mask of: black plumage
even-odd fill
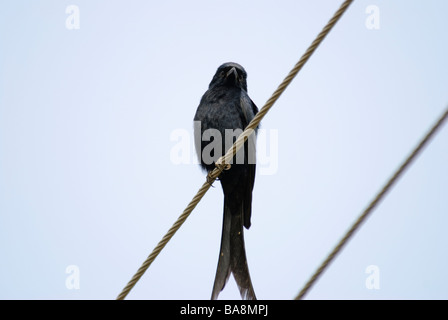
[[[207,90],[203,96],[198,107],[194,118],[195,124],[195,135],[196,149],[203,169],[210,171],[214,169],[216,160],[223,156],[228,149],[253,118],[258,111],[256,106],[247,94],[247,73],[241,65],[230,62],[222,65],[218,68]],[[216,275],[211,299],[216,299],[224,287],[230,275],[233,274],[243,299],[256,299],[249,272],[245,251],[243,225],[248,229],[251,224],[251,216],[252,192],[254,184],[256,167],[255,160],[255,131],[234,158],[230,169],[223,171],[219,177],[224,195],[224,207],[221,246]],[[211,148],[214,144],[215,148]]]

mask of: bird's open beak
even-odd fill
[[[237,80],[238,76],[238,74],[235,67],[233,67],[227,72],[226,77],[227,78],[233,74],[234,75],[234,79]]]

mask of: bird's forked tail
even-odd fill
[[[255,300],[256,298],[250,277],[245,251],[243,227],[243,205],[239,206],[239,209],[230,210],[232,206],[229,202],[229,197],[224,196],[224,206],[223,223],[221,245],[216,275],[211,298],[213,300],[217,299],[219,294],[224,288],[229,278],[230,274],[233,274],[241,295],[242,299]]]

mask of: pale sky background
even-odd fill
[[[172,132],[192,132],[194,112],[218,65],[231,60],[242,64],[248,73],[248,93],[260,109],[343,1],[91,1],[2,1],[0,12],[0,289],[0,299],[115,299],[202,185],[205,177],[195,162],[191,143],[191,163],[177,165],[170,154],[177,142],[171,139]],[[268,150],[278,150],[264,166],[277,169],[261,175],[260,164],[254,190],[252,226],[245,234],[248,263],[258,299],[292,299],[363,209],[448,105],[447,1],[377,1],[355,1],[263,121],[262,129],[279,137]],[[448,196],[448,126],[443,128],[307,295],[306,299],[448,299]],[[209,299],[216,270],[221,234],[223,196],[217,181],[127,297],[131,299]],[[66,24],[68,5],[79,6],[80,29],[68,30]],[[379,30],[366,28],[367,6],[376,5],[380,13]],[[367,266],[376,265],[379,271],[379,289],[366,288]],[[68,289],[66,267],[74,265],[79,269],[79,289]],[[235,281],[231,278],[220,299],[240,299]]]

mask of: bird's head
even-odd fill
[[[236,63],[232,62],[228,62],[221,65],[217,70],[209,86],[209,88],[219,85],[230,86],[236,86],[246,91],[247,93],[247,74],[243,67]]]

